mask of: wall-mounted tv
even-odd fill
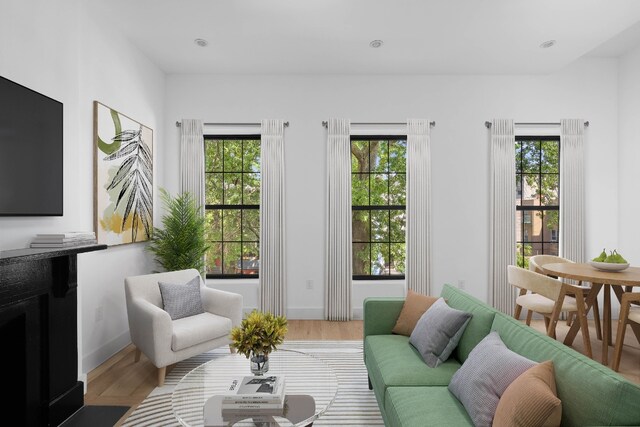
[[[0,76],[0,216],[63,216],[63,107],[62,103]]]

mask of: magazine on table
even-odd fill
[[[283,376],[270,375],[272,376],[247,376],[233,379],[227,390],[223,395],[222,403],[223,407],[231,407],[240,409],[281,408],[284,401],[285,380]]]

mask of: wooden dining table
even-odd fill
[[[599,270],[587,263],[550,263],[540,267],[549,275],[592,283],[591,291],[585,301],[586,305],[586,314],[588,314],[601,289],[603,290],[603,301],[602,364],[608,365],[608,358],[609,346],[613,345],[611,327],[611,288],[620,302],[625,286],[634,287],[640,287],[640,267],[630,267],[624,270],[616,272]],[[571,346],[580,328],[580,322],[574,321],[564,341],[565,344]],[[637,327],[634,332],[640,342],[640,331]]]

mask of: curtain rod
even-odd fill
[[[559,122],[515,122],[514,125],[526,126],[531,125],[546,125],[559,126],[562,124]],[[489,121],[485,121],[485,125],[487,128],[491,128],[493,123]],[[585,121],[583,126],[588,127],[589,125],[589,121]]]
[[[404,122],[353,122],[350,124],[355,125],[405,125],[408,123]],[[429,123],[430,127],[435,127],[436,123],[435,121],[430,121]],[[327,127],[328,127],[328,121],[322,121],[322,126]]]
[[[227,126],[258,126],[262,124],[259,122],[248,122],[244,123],[234,122],[235,123],[228,122],[230,123],[203,123],[203,125]],[[181,122],[180,121],[176,121],[176,127],[180,127],[181,126]],[[287,121],[283,123],[285,127],[289,127],[289,122]]]

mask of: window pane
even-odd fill
[[[352,172],[369,172],[369,141],[351,141],[351,152]]]
[[[211,241],[222,241],[222,210],[206,210],[205,215],[205,236],[206,240]]]
[[[372,244],[371,275],[389,275],[388,263],[390,258],[389,253],[389,243],[376,243]]]
[[[544,253],[548,255],[554,255],[558,256],[559,254],[559,245],[556,243],[553,243],[549,244],[545,244],[544,249]]]
[[[223,241],[229,241],[240,242],[240,209],[233,209],[231,210],[223,210]]]
[[[244,209],[242,212],[242,231],[243,241],[252,242],[258,242],[259,240],[260,211],[257,209]]]
[[[243,165],[243,171],[254,172],[260,172],[260,140],[245,140],[243,143],[244,152]]]
[[[520,141],[516,141],[515,146],[516,160],[515,158],[516,164],[516,173],[521,173],[522,171],[522,145]]]
[[[544,173],[559,173],[559,141],[541,141],[541,171]]]
[[[356,210],[358,211],[352,211],[352,242],[370,242],[370,226],[369,221],[370,211]]]
[[[240,274],[239,265],[240,267],[241,253],[241,243],[223,243],[223,253],[224,259],[223,270],[223,274]]]
[[[405,242],[405,231],[406,215],[404,210],[391,210],[390,213],[391,220],[390,225],[390,240],[393,242]]]
[[[373,210],[375,211],[371,211],[371,225],[372,241],[381,242],[389,242],[389,211]]]
[[[539,173],[540,169],[540,146],[539,141],[522,141],[522,172],[530,172]]]
[[[244,195],[243,196],[243,204],[248,205],[260,205],[260,173],[244,173],[243,176]]]
[[[542,241],[542,225],[543,211],[523,211],[523,217],[524,221],[523,230],[523,242],[537,242]]]
[[[390,140],[389,143],[389,170],[392,172],[406,172],[406,140]]]
[[[225,140],[223,148],[224,160],[224,172],[238,172],[242,170],[242,140]]]
[[[548,242],[558,242],[559,216],[559,211],[544,211],[543,228],[543,241]]]
[[[370,275],[370,243],[353,243],[352,253],[353,261],[353,275]]]
[[[388,172],[388,154],[389,150],[388,141],[383,140],[370,141],[370,148],[371,170],[375,172]]]
[[[373,206],[387,205],[388,199],[389,190],[388,183],[388,174],[384,173],[385,174],[371,174],[371,195],[370,197],[372,207]]]
[[[222,244],[219,242],[208,242],[209,248],[206,254],[206,274],[222,274]]]
[[[205,204],[222,204],[223,202],[222,186],[223,174],[221,173],[206,173],[205,176]]]
[[[402,206],[406,205],[406,174],[391,174],[390,179],[390,183],[389,204],[394,205],[398,205]]]
[[[529,174],[524,174],[522,184],[523,188],[522,206],[531,206],[540,204],[539,193],[539,175]]]
[[[516,247],[516,261],[517,265],[528,270],[529,266],[529,259],[532,255],[533,250],[531,244],[518,243]]]
[[[222,140],[205,140],[205,171],[209,172],[216,171],[222,171]]]
[[[523,213],[524,212],[516,210],[516,218],[515,222],[516,228],[516,241],[519,242],[523,241],[523,236],[522,229],[523,223],[522,225]]]
[[[239,274],[258,275],[259,271],[259,243],[244,243],[242,247],[242,259],[240,264],[239,262],[238,269],[241,270]]]
[[[352,174],[352,206],[369,206],[369,174]]]
[[[391,243],[390,247],[391,251],[391,274],[404,274],[405,272],[406,247],[405,243]]]
[[[223,203],[229,205],[237,205],[242,204],[242,174],[238,173],[224,173],[224,198]]]
[[[541,187],[540,192],[541,204],[544,206],[558,206],[559,182],[559,175],[551,174],[549,175],[541,175]]]

